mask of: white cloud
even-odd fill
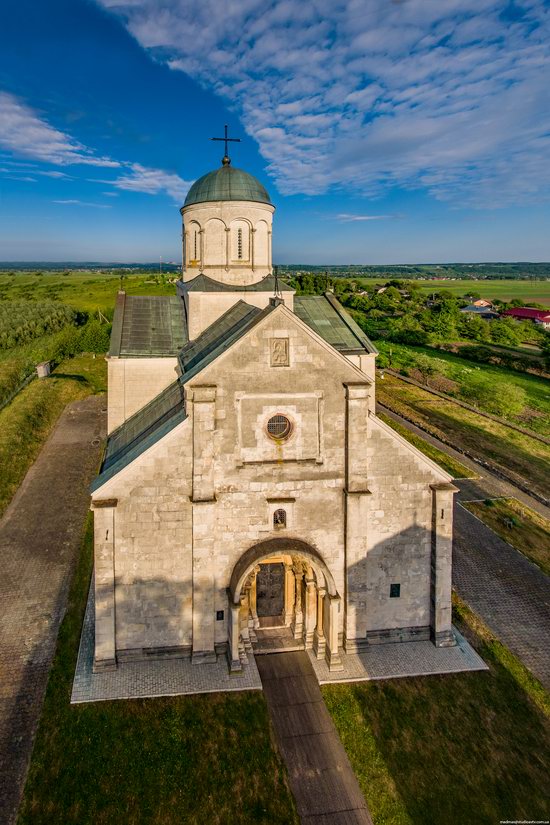
[[[390,219],[394,219],[398,217],[397,215],[388,214],[386,215],[358,215],[343,213],[336,215],[337,220],[344,222],[357,222],[372,221]]]
[[[10,93],[0,91],[0,147],[17,155],[31,158],[36,161],[61,166],[80,164],[117,169],[121,171],[117,178],[97,181],[124,190],[153,194],[166,193],[176,201],[180,202],[189,189],[190,183],[185,181],[176,174],[130,162],[116,160],[106,157],[98,157],[93,150],[80,143],[69,135],[58,130],[36,114],[30,107]],[[70,175],[58,170],[38,170],[31,164],[10,160],[2,160],[5,164],[16,168],[2,170],[8,171],[13,179],[22,181],[35,182],[31,177],[16,176],[12,173],[22,167],[32,169],[32,173],[46,176],[56,179],[70,179]],[[59,200],[53,202],[78,204],[88,206],[103,206],[99,204],[81,202],[77,200]]]
[[[111,208],[111,204],[104,204],[89,202],[82,201],[77,199],[58,199],[51,202],[63,205],[76,205],[85,207],[104,208]]]
[[[116,167],[121,164],[111,159],[95,156],[92,151],[66,134],[58,130],[34,113],[32,109],[8,92],[0,92],[0,146],[22,156],[31,157],[36,160],[60,165],[75,164],[83,164],[104,167]]]
[[[373,195],[393,186],[426,188],[439,198],[482,205],[547,198],[550,185],[550,50],[550,8],[545,0],[518,0],[510,7],[499,0],[315,0],[314,4],[291,0],[227,0],[221,12],[218,0],[97,0],[119,16],[140,44],[175,70],[182,70],[223,97],[239,113],[246,131],[256,140],[282,193],[319,193],[336,186]]]
[[[135,163],[128,165],[127,171],[113,180],[102,180],[97,182],[111,185],[122,190],[152,194],[157,194],[164,191],[177,202],[181,202],[189,190],[191,182],[184,180],[175,173],[169,173],[162,170],[150,168]]]

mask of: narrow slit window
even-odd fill
[[[195,230],[194,235],[194,260],[198,260],[198,231]]]
[[[238,228],[237,233],[237,256],[240,261],[243,257],[243,233],[242,228]]]
[[[400,583],[394,583],[390,584],[390,598],[399,598],[400,596]]]
[[[274,528],[282,528],[286,527],[287,520],[286,513],[285,509],[278,509],[274,511],[273,518],[273,524]]]

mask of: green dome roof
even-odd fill
[[[228,163],[219,168],[201,177],[191,186],[184,203],[184,207],[193,204],[212,201],[250,201],[270,204],[271,200],[265,187],[254,177],[245,171],[232,167]]]

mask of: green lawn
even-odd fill
[[[70,706],[69,700],[92,561],[92,533],[90,520],[69,600],[68,610],[61,628],[17,825],[205,825],[253,825],[299,825],[289,788],[284,767],[275,749],[265,698],[259,691],[141,700],[114,701]]]
[[[550,801],[548,793],[548,765],[550,761],[550,697],[519,661],[497,641],[468,608],[457,600],[455,620],[489,666],[491,671],[322,687],[323,695],[341,737],[368,803],[375,825],[494,825],[502,820],[547,820],[550,816]]]
[[[384,381],[377,381],[377,399],[396,413],[402,415],[443,440],[499,467],[509,476],[544,496],[548,495],[548,468],[550,460],[550,447],[540,442],[481,416],[474,412],[462,408],[453,402],[438,398],[425,391],[386,374]]]
[[[106,391],[106,363],[103,357],[83,354],[62,363],[48,379],[36,379],[20,392],[10,404],[0,411],[0,465],[2,469],[0,476],[0,517],[3,513],[67,404],[90,394]]]
[[[525,555],[541,568],[550,577],[550,522],[514,498],[501,498],[477,502],[464,502],[463,506],[472,512],[502,538]]]
[[[377,340],[376,345],[383,357],[389,359],[391,350],[391,365],[394,369],[413,368],[419,356],[429,356],[439,373],[456,382],[460,385],[467,381],[472,372],[480,372],[486,377],[495,381],[504,381],[520,388],[525,392],[527,407],[534,411],[533,417],[527,422],[520,416],[511,417],[511,421],[545,435],[550,435],[550,382],[544,378],[488,364],[479,365],[453,354],[426,347],[414,347]]]
[[[419,436],[413,433],[404,426],[394,420],[384,413],[378,412],[377,416],[386,423],[423,453],[434,461],[454,478],[474,478],[478,477],[476,473],[457,460],[440,450]]]

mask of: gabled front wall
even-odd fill
[[[304,328],[293,315],[276,310],[186,386],[188,419],[96,493],[97,498],[116,499],[115,517],[116,646],[118,652],[167,647],[208,651],[227,640],[228,601],[227,590],[234,566],[248,547],[282,532],[273,528],[273,510],[280,506],[288,512],[285,534],[309,543],[318,550],[332,574],[344,604],[339,616],[340,630],[350,649],[364,642],[370,632],[377,642],[380,630],[430,626],[431,482],[448,479],[391,436],[369,413],[369,380]],[[287,414],[295,424],[290,441],[276,445],[265,433],[265,422],[275,411]],[[288,341],[289,366],[273,366],[275,340]],[[401,583],[401,598],[389,599],[389,584]],[[346,421],[358,421],[346,435]],[[216,611],[224,610],[224,621],[216,621]]]

